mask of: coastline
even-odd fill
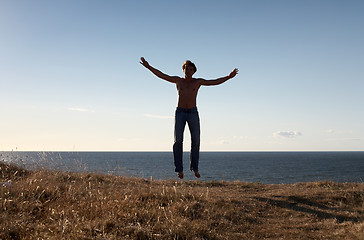
[[[77,173],[43,170],[29,171],[16,166],[0,162],[0,182],[11,181],[11,185],[0,187],[2,204],[0,234],[0,239],[121,239],[261,239],[265,238],[274,239],[364,239],[364,183],[338,183],[329,181],[289,184],[272,184],[250,183],[238,181],[232,182],[214,181],[208,182],[194,181],[156,180],[91,173]]]

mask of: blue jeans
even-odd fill
[[[183,138],[186,121],[188,124],[191,136],[191,142],[190,165],[190,171],[198,171],[199,156],[200,144],[200,122],[197,107],[192,108],[188,109],[184,109],[179,107],[176,108],[175,115],[174,142],[173,149],[174,156],[175,172],[183,172]]]

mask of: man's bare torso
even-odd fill
[[[180,107],[186,109],[196,107],[196,100],[198,91],[201,85],[200,86],[200,82],[198,79],[192,78],[191,80],[183,79],[185,78],[180,78],[176,83],[176,85],[179,97],[178,98],[178,107]]]

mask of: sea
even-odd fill
[[[200,152],[199,170],[201,175],[200,181],[233,181],[256,182],[267,184],[288,184],[302,182],[324,181],[347,182],[364,182],[364,151],[348,151],[344,152]],[[173,152],[21,152],[13,151],[11,152],[0,152],[0,161],[8,163],[14,163],[28,169],[48,169],[73,172],[90,172],[148,179],[178,179],[174,171]],[[189,152],[184,152],[184,158],[185,180],[195,180],[193,173],[189,171]]]

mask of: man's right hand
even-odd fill
[[[141,59],[140,64],[141,64],[153,73],[153,74],[162,79],[172,83],[176,83],[176,81],[180,78],[178,77],[172,77],[168,75],[165,74],[159,70],[149,65],[149,63],[143,58],[145,57],[141,57]]]
[[[141,57],[140,65],[141,63],[144,67],[148,68],[150,66],[148,62],[143,58],[145,57]]]

